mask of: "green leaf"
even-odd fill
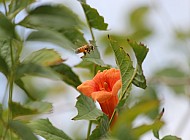
[[[133,131],[134,135],[138,137],[142,136],[144,134],[149,131],[158,127],[159,125],[159,127],[163,126],[164,123],[160,121],[152,124],[144,124],[135,128],[134,128],[130,131]]]
[[[22,105],[21,104],[16,102],[12,102],[10,106],[12,113],[13,118],[19,118],[17,117],[22,118],[20,117],[24,118],[23,116],[29,115],[33,115],[42,113],[49,112],[52,110],[52,104],[47,102],[44,102],[36,101],[34,102],[30,102],[26,104]]]
[[[25,107],[26,107],[37,110],[39,114],[40,113],[46,113],[51,112],[53,107],[52,108],[52,104],[48,102],[37,101],[34,101],[30,102],[26,104],[25,103]]]
[[[28,125],[36,134],[41,136],[47,140],[71,140],[71,138],[65,134],[62,130],[60,130],[53,126],[49,120],[47,119],[41,119],[39,120],[33,121],[28,124]]]
[[[164,137],[160,140],[182,140],[182,139],[175,136],[169,135],[168,135]]]
[[[9,72],[8,67],[5,61],[1,56],[0,54],[0,72],[2,72],[5,76],[9,76],[8,75]]]
[[[134,132],[132,128],[132,124],[135,119],[138,115],[141,115],[150,111],[156,108],[157,107],[159,102],[157,100],[155,101],[151,101],[143,103],[136,104],[136,105],[129,109],[127,109],[121,113],[117,120],[117,121],[114,125],[111,132],[112,136],[113,136],[119,139],[127,138],[135,140],[137,140],[140,135],[141,135],[141,131],[146,131],[150,130],[149,126],[147,127],[143,126],[136,130],[136,134],[134,134]],[[136,135],[137,134],[139,135]]]
[[[108,118],[104,113],[103,117],[102,115],[98,121],[99,122],[98,126],[92,131],[92,134],[91,134],[89,139],[91,140],[95,140],[100,139],[106,136],[109,129],[109,119]]]
[[[36,136],[32,133],[31,129],[29,128],[24,124],[19,121],[18,121],[13,120],[9,122],[9,127],[23,140],[38,140]]]
[[[149,50],[145,45],[141,43],[139,44],[137,44],[137,42],[129,40],[128,41],[129,45],[132,47],[134,52],[137,59],[137,63],[140,65],[142,65],[143,62]]]
[[[19,80],[22,77],[26,75],[38,76],[41,77],[53,79],[58,80],[60,79],[57,74],[48,67],[44,67],[40,65],[32,63],[28,63],[26,64],[20,64],[17,69],[16,72],[15,76],[16,74],[16,76],[15,80]]]
[[[146,81],[145,77],[143,73],[142,66],[140,65],[135,66],[137,67],[136,70],[137,68],[136,73],[136,74],[132,82],[134,85],[143,89],[145,89],[147,87],[146,82]]]
[[[26,27],[36,29],[52,29],[57,30],[69,28],[72,28],[80,25],[81,22],[80,21],[77,15],[73,13],[70,9],[62,5],[43,5],[29,11],[28,14],[19,24]]]
[[[99,117],[103,115],[103,112],[96,108],[96,106],[91,98],[88,97],[82,94],[77,98],[78,100],[76,104],[76,107],[78,111],[78,115],[73,118],[73,120],[95,120]]]
[[[142,64],[149,50],[145,45],[141,43],[139,44],[138,44],[134,41],[128,40],[129,45],[132,47],[136,57],[138,65],[137,63],[137,72],[133,81],[133,84],[144,89],[147,87],[146,82],[145,76],[144,76],[142,68]]]
[[[110,44],[110,45],[112,48],[114,52],[115,56],[116,62],[120,70],[122,81],[122,92],[123,94],[127,91],[130,86],[130,84],[131,84],[134,77],[134,69],[132,63],[132,62],[129,56],[123,49],[124,48],[119,47],[117,42],[109,38]]]
[[[20,116],[28,115],[32,115],[37,113],[37,110],[35,109],[28,108],[23,105],[19,104],[21,103],[11,102],[10,108],[11,108],[13,118]]]
[[[48,66],[60,64],[63,61],[60,55],[61,54],[58,54],[55,50],[51,49],[42,49],[37,51],[36,51],[32,53],[23,60],[23,63],[33,63],[38,64],[44,66]]]
[[[80,30],[73,28],[66,30],[59,30],[58,32],[63,35],[74,44],[79,47],[83,45],[87,44],[87,42],[84,37],[82,32]]]
[[[9,71],[12,70],[12,66],[15,65],[17,65],[19,62],[19,57],[21,52],[22,46],[22,42],[19,41],[14,39],[8,39],[6,40],[0,40],[0,56],[6,64],[8,68]]]
[[[59,64],[61,65],[56,65],[51,67],[52,69],[60,74],[61,79],[67,83],[68,84],[76,88],[78,86],[82,83],[81,82],[78,76],[79,75],[77,75],[72,71],[71,67],[67,66],[69,65],[63,64]]]
[[[94,8],[91,7],[85,3],[81,2],[82,6],[86,16],[87,20],[88,23],[90,27],[92,27],[96,29],[102,30],[106,30],[108,25],[108,24],[104,22],[104,18],[103,17],[99,15],[98,11]]]
[[[14,38],[15,37],[15,33],[14,26],[8,18],[4,15],[2,15],[4,14],[0,12],[0,39],[7,39]]]
[[[55,31],[41,30],[37,31],[35,31],[31,32],[27,38],[27,41],[40,41],[49,42],[60,46],[61,47],[65,48],[66,49],[74,52],[75,49],[79,47],[77,46],[70,41],[65,35]]]
[[[23,0],[25,1],[21,0],[12,0],[10,4],[9,5],[9,14],[8,12],[9,17],[13,18],[14,17],[22,10],[24,9],[32,3],[36,1],[34,0]]]

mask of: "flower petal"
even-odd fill
[[[82,84],[77,87],[77,89],[85,95],[90,97],[92,93],[96,91],[96,90],[95,86],[96,88],[94,81],[90,80],[88,80],[82,83]]]
[[[110,98],[112,97],[112,93],[111,92],[103,91],[96,91],[98,92],[93,92],[91,95],[92,99],[95,100],[96,100],[100,103],[104,102]]]
[[[112,94],[113,96],[118,94],[118,92],[121,87],[121,84],[122,86],[121,80],[118,80],[114,85],[112,89]]]

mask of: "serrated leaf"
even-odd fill
[[[44,67],[40,65],[32,63],[29,63],[25,64],[21,64],[17,67],[16,74],[15,73],[16,77],[15,80],[19,80],[22,77],[26,75],[29,75],[43,77],[53,79],[58,80],[60,79],[58,75],[48,67]]]
[[[14,26],[8,18],[4,15],[2,15],[4,14],[0,12],[0,39],[7,39],[14,38],[15,37],[15,33]]]
[[[67,66],[69,65],[63,64],[59,64],[61,65],[56,65],[51,67],[53,70],[59,73],[62,80],[68,84],[76,88],[77,86],[81,84],[81,82],[78,76],[79,75],[77,75],[72,71],[71,67]]]
[[[33,63],[38,64],[44,66],[48,66],[60,64],[62,61],[63,63],[63,60],[60,55],[61,54],[58,54],[55,50],[51,49],[44,49],[46,48],[39,50],[32,53],[24,59],[22,63]]]
[[[9,17],[13,18],[14,17],[22,10],[32,3],[36,1],[34,0],[23,0],[25,1],[21,0],[12,0],[10,4],[9,5],[9,14],[8,12]]]
[[[92,132],[92,134],[91,134],[89,139],[91,140],[95,140],[100,139],[106,136],[109,129],[109,121],[108,117],[104,114],[105,115],[101,116],[99,120],[98,119],[99,123],[98,125]]]
[[[169,135],[168,135],[164,137],[160,140],[182,140],[182,139],[175,136]]]
[[[36,134],[41,136],[47,140],[71,140],[71,138],[65,134],[62,130],[58,129],[52,125],[50,121],[47,119],[41,119],[39,120],[33,121],[28,124],[28,125]]]
[[[81,22],[80,21],[77,15],[75,14],[68,8],[63,5],[41,5],[43,6],[36,7],[36,8],[29,11],[28,14],[19,24],[26,27],[36,29],[51,29],[58,30],[68,28],[72,28],[80,25]]]
[[[25,107],[26,106],[19,104],[21,103],[11,102],[10,106],[12,113],[13,118],[20,116],[28,115],[32,115],[37,113],[37,109],[33,109]]]
[[[55,31],[41,30],[37,31],[35,31],[31,32],[27,38],[27,41],[42,41],[49,42],[54,44],[59,45],[59,46],[74,52],[75,49],[79,47],[77,46],[70,41],[67,37],[60,33]]]
[[[104,22],[104,18],[103,17],[99,15],[98,11],[94,8],[91,7],[85,3],[81,2],[83,3],[81,3],[84,10],[85,16],[86,14],[87,21],[91,28],[92,27],[96,29],[102,30],[106,30],[108,25],[108,24]]]
[[[13,120],[9,122],[9,127],[23,140],[38,140],[36,136],[32,133],[31,129],[29,128],[24,124],[19,121],[18,121]]]
[[[137,66],[136,70],[137,68],[136,73],[136,74],[132,82],[134,85],[143,89],[145,89],[147,87],[146,82],[145,75],[144,77],[143,71],[141,65],[137,65],[136,68]]]
[[[120,70],[122,82],[122,92],[123,94],[127,91],[130,86],[130,84],[131,84],[134,77],[134,69],[132,63],[132,62],[129,56],[123,49],[124,48],[119,47],[116,41],[113,40],[109,38],[110,44],[110,45],[112,48],[114,52],[115,56],[116,62]]]
[[[137,59],[137,63],[140,65],[142,65],[143,62],[149,50],[145,45],[141,43],[139,44],[137,44],[137,42],[130,40],[128,40],[129,45],[133,48],[133,50]]]
[[[137,86],[138,87],[145,89],[147,87],[146,82],[145,76],[144,76],[142,68],[142,64],[149,50],[145,45],[141,43],[139,44],[137,44],[137,42],[129,40],[128,41],[129,45],[132,47],[136,57],[137,61],[138,65],[137,63],[137,69],[136,67],[137,71],[135,77],[133,81],[133,84]]]
[[[95,120],[99,117],[103,115],[103,112],[96,108],[95,104],[92,99],[86,96],[81,94],[77,99],[78,99],[77,104],[76,102],[76,107],[78,111],[78,115],[73,118],[73,120]]]

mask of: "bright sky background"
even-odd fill
[[[182,67],[188,65],[181,59],[183,55],[174,50],[171,54],[168,50],[172,48],[166,47],[171,44],[169,44],[170,36],[173,36],[172,28],[176,27],[175,28],[183,30],[190,26],[190,0],[158,0],[160,1],[152,0],[99,0],[101,1],[93,0],[87,0],[87,3],[98,10],[100,14],[104,17],[105,21],[109,24],[110,31],[121,32],[126,22],[123,18],[127,11],[131,11],[134,7],[138,7],[140,5],[148,5],[152,7],[151,12],[148,18],[152,27],[156,27],[158,33],[150,39],[145,41],[150,50],[148,55],[143,66],[144,71],[146,76],[150,76],[152,72],[158,68],[165,66],[169,61],[180,64]],[[170,134],[179,136],[184,140],[189,140],[190,134],[189,135],[190,125],[190,114],[185,113],[190,112],[189,107],[189,102],[185,97],[181,96],[177,96],[173,94],[167,89],[162,89],[162,94],[160,95],[165,111],[163,118],[167,124],[161,132],[161,136]],[[45,115],[44,117],[48,116],[55,126],[64,130],[67,134],[72,135],[73,126],[76,125],[78,126],[77,130],[75,127],[76,134],[80,135],[83,130],[79,129],[81,125],[87,125],[87,121],[81,121],[75,122],[70,120],[76,115],[75,103],[77,95],[75,90],[69,87],[70,93],[68,94],[62,94],[57,98],[50,96],[47,100],[52,102],[54,106],[53,114]],[[80,6],[76,0],[54,0],[57,3],[65,3],[73,8],[73,10],[77,12],[82,14],[82,9],[81,11]],[[5,79],[0,73],[0,101],[2,99],[6,84]],[[184,119],[188,119],[186,121],[184,130],[178,131],[177,128]],[[151,133],[142,138],[142,140],[155,140]],[[42,2],[53,1],[52,0],[38,0]],[[187,118],[183,118],[185,114],[185,116],[189,115]],[[84,128],[85,133],[87,128]]]

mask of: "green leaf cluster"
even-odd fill
[[[101,56],[102,46],[97,46],[94,30],[107,31],[108,25],[96,9],[87,4],[85,0],[78,0],[83,10],[86,20],[82,22],[77,12],[76,14],[73,10],[63,4],[39,4],[34,0],[16,0],[2,1],[4,8],[4,12],[0,11],[0,72],[6,77],[7,83],[7,92],[5,92],[5,97],[8,97],[8,101],[0,103],[0,139],[7,140],[11,139],[16,140],[20,139],[27,140],[38,140],[36,134],[48,140],[71,140],[72,138],[52,124],[49,119],[39,119],[40,115],[52,112],[53,108],[51,103],[45,101],[45,95],[49,93],[49,87],[44,90],[32,81],[36,78],[43,79],[48,79],[54,81],[64,82],[75,89],[82,83],[78,75],[70,64],[63,63],[68,60],[61,58],[70,50],[72,60],[75,50],[82,46],[90,44],[94,46],[94,50],[84,54],[81,58],[77,57],[82,61],[79,64],[75,65],[75,69],[80,68],[87,69],[90,71],[85,75],[89,76],[94,75],[98,72],[115,66],[105,64]],[[78,114],[72,120],[76,121],[81,120],[86,120],[90,122],[87,139],[91,140],[102,139],[125,139],[138,140],[142,135],[151,130],[156,138],[160,139],[159,132],[164,123],[160,120],[164,112],[159,113],[159,108],[160,102],[156,94],[156,89],[153,87],[146,89],[144,94],[139,97],[139,101],[135,104],[130,105],[129,96],[134,85],[144,90],[147,86],[146,79],[143,70],[142,65],[146,57],[149,50],[146,46],[133,40],[139,40],[149,36],[152,33],[149,27],[146,26],[144,19],[149,11],[149,7],[139,7],[130,14],[130,25],[133,30],[127,35],[130,40],[118,34],[109,36],[106,40],[109,45],[108,49],[113,51],[117,66],[120,71],[122,84],[122,88],[119,95],[119,103],[113,114],[111,120],[98,108],[92,99],[82,94],[77,97],[76,107]],[[36,46],[41,48],[41,44],[49,43],[64,50],[63,55],[54,49],[43,48],[30,52],[30,54],[24,57],[23,53],[27,46],[27,43],[31,43],[32,50]],[[179,70],[168,68],[157,73],[156,76],[172,77],[180,78],[184,79],[186,75]],[[144,124],[134,127],[133,123],[140,115],[145,115],[153,121],[149,124]],[[16,96],[15,87],[19,87],[25,95],[25,99],[22,102],[13,100],[13,96]],[[110,126],[116,112],[120,114],[115,126]],[[180,139],[175,136],[167,135],[160,140],[174,140]],[[86,35],[84,30],[88,29],[91,36],[91,40],[87,41],[85,37]],[[28,34],[22,34],[17,30],[21,27]],[[27,14],[20,19],[19,17],[23,11]],[[97,126],[94,130],[90,130],[92,124]],[[131,59],[131,50],[134,55],[134,60]]]

